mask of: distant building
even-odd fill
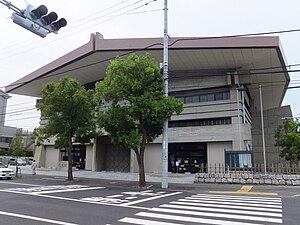
[[[287,70],[283,50],[278,37],[208,38],[169,38],[169,94],[184,102],[184,111],[179,115],[173,116],[169,124],[168,134],[169,138],[169,172],[197,172],[202,164],[250,167],[255,163],[263,163],[262,144],[262,129],[266,137],[266,152],[268,163],[277,163],[282,160],[278,157],[279,149],[274,147],[273,134],[282,117],[291,116],[290,106],[281,107],[290,79]],[[88,89],[95,88],[95,83],[104,78],[106,69],[111,58],[121,55],[126,55],[132,52],[140,53],[148,51],[159,62],[163,62],[163,38],[104,39],[100,33],[92,34],[88,43],[61,57],[15,82],[7,87],[6,92],[36,97],[41,97],[42,88],[45,83],[58,80],[65,75],[78,79]],[[82,163],[84,169],[97,170],[123,171],[138,172],[138,167],[133,152],[112,144],[107,136],[96,137],[91,145],[73,145],[73,164]],[[50,167],[57,167],[60,161],[66,160],[66,151],[62,149],[55,149],[52,140],[37,148],[36,156],[41,166]],[[161,138],[157,138],[153,143],[147,145],[145,155],[145,172],[156,172],[161,171],[161,162],[162,142]],[[261,122],[261,102],[265,120],[263,130]],[[41,125],[46,121],[41,120]]]
[[[10,96],[6,93],[1,90],[0,91],[0,149],[9,149],[9,147],[11,140],[15,137],[17,132],[17,128],[15,127],[5,126],[5,118],[6,114],[7,100]]]

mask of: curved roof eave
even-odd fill
[[[10,93],[9,92],[13,93],[14,90],[35,80],[43,77],[50,73],[59,69],[78,60],[79,59],[91,54],[95,51],[95,35],[91,33],[89,42],[72,51],[61,57],[40,68],[25,76],[9,85],[5,87],[6,92]]]
[[[104,68],[107,64],[100,65],[99,60],[107,57],[115,57],[121,53],[127,53],[140,51],[142,52],[148,50],[154,53],[157,60],[162,60],[163,38],[145,38],[111,39],[104,39],[100,33],[91,34],[89,42],[65,55],[42,67],[22,78],[14,82],[6,87],[6,92],[11,93],[39,97],[44,83],[52,80],[60,78],[63,75],[72,71],[72,76],[81,78],[83,83],[95,78],[100,69],[103,74]],[[196,54],[192,56],[199,56],[201,50],[212,51],[226,49],[276,49],[281,66],[285,68],[286,62],[280,42],[278,37],[273,36],[268,37],[265,36],[261,37],[242,37],[220,38],[171,38],[169,40],[169,49],[171,53],[176,52],[173,57],[182,57],[179,59],[183,60],[185,56],[182,52]],[[286,92],[286,88],[290,80],[288,73],[285,71],[285,89],[281,95],[281,103]],[[93,65],[89,68],[86,64]],[[93,75],[89,75],[92,71]],[[85,77],[90,76],[89,79]]]

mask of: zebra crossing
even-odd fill
[[[152,225],[177,225],[202,224],[225,225],[262,225],[281,224],[283,223],[282,212],[282,203],[281,198],[269,197],[263,197],[228,195],[206,194],[196,194],[191,196],[176,200],[145,211],[138,212],[133,217],[125,217],[117,221],[120,222],[129,224]]]

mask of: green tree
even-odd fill
[[[17,135],[17,136],[13,138],[10,144],[10,145],[11,156],[13,156],[17,158],[22,157],[24,157],[26,155],[22,137]],[[18,163],[16,163],[16,176],[18,176],[19,170]]]
[[[55,136],[55,148],[65,148],[68,156],[68,180],[73,180],[72,167],[72,147],[73,143],[89,143],[92,138],[95,137],[95,124],[93,120],[94,116],[93,93],[87,90],[76,80],[68,77],[64,77],[58,82],[51,82],[46,84],[42,92],[42,102],[36,105],[41,112],[41,116],[47,119],[47,124],[42,128],[35,130],[33,136],[37,137],[38,141],[49,138],[51,136]]]
[[[298,121],[290,120],[286,120],[283,124],[278,127],[275,133],[276,145],[282,147],[282,150],[279,156],[290,162],[292,163],[296,163],[300,161],[300,122]]]
[[[13,138],[10,144],[11,155],[15,157],[24,157],[26,154],[23,142],[23,138],[21,136],[17,136]]]
[[[151,58],[150,54],[146,54],[139,56],[132,54],[127,59],[119,57],[111,61],[107,69],[104,80],[96,84],[96,97],[98,101],[99,109],[97,115],[99,126],[104,128],[109,135],[113,143],[121,145],[133,150],[136,154],[139,170],[139,187],[146,186],[144,164],[144,155],[146,143],[152,143],[158,136],[162,134],[164,121],[169,118],[175,113],[179,114],[183,109],[183,105],[181,101],[171,97],[164,96],[164,86],[163,77],[160,73],[159,65]]]
[[[11,156],[12,151],[9,149],[0,149],[0,156]]]

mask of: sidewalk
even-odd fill
[[[99,179],[119,181],[138,181],[138,173],[113,172],[99,171],[77,170],[73,170],[73,178],[86,178]],[[168,182],[175,184],[193,184],[195,179],[195,174],[178,174],[168,173]],[[42,168],[37,168],[36,171],[38,175],[52,176],[57,177],[67,177],[67,171],[65,170],[60,171],[52,169]],[[156,182],[161,183],[161,174],[151,173],[146,173],[146,182]],[[27,166],[20,166],[22,174],[32,174],[31,168],[28,164]],[[10,167],[15,171],[15,166],[11,166]]]

